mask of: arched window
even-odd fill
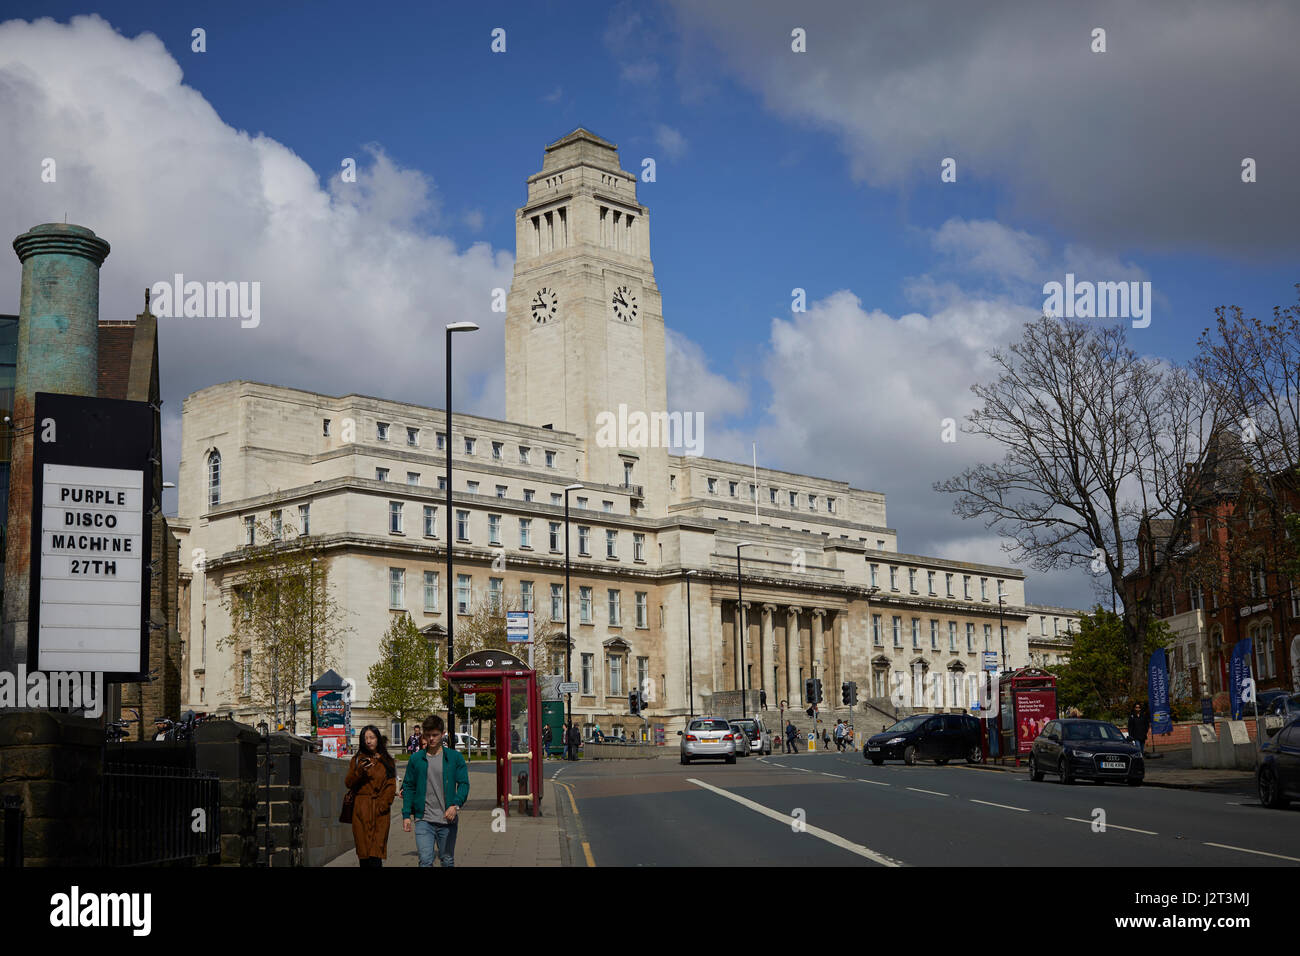
[[[221,457],[219,451],[214,449],[209,455],[208,461],[209,507],[214,507],[220,503],[221,481]]]

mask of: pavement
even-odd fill
[[[516,806],[507,818],[496,812],[492,774],[494,765],[470,762],[470,798],[460,813],[455,858],[456,867],[564,866],[559,816],[556,806],[566,799],[561,789],[549,786],[544,789],[541,817],[523,815]],[[401,776],[405,769],[403,762],[399,767],[398,796],[393,806],[386,867],[418,867],[418,856],[414,833],[404,833],[401,817]],[[330,867],[358,867],[358,860],[354,848],[326,864]]]

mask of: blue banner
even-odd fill
[[[1243,684],[1251,677],[1250,663],[1252,652],[1252,640],[1248,637],[1240,640],[1234,645],[1229,663],[1229,684],[1231,716],[1234,720],[1242,719]]]
[[[1152,653],[1148,669],[1148,694],[1150,722],[1149,732],[1154,735],[1171,734],[1173,729],[1169,702],[1169,685],[1166,650],[1159,649]]]

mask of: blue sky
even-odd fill
[[[123,93],[74,122],[10,101],[20,134],[7,163],[23,168],[58,142],[96,170],[84,189],[56,193],[19,185],[4,217],[11,236],[65,212],[115,243],[105,270],[102,315],[139,312],[138,288],[181,266],[185,232],[231,230],[205,257],[238,259],[240,208],[223,224],[201,212],[215,178],[247,159],[247,136],[270,139],[314,172],[318,200],[370,220],[383,235],[422,243],[435,275],[395,309],[463,312],[480,284],[508,279],[516,209],[547,144],[580,124],[618,144],[626,170],[654,156],[658,181],[638,186],[651,215],[652,250],[668,328],[679,335],[670,368],[673,403],[712,412],[717,456],[748,456],[748,441],[759,440],[761,464],[827,475],[886,493],[902,549],[997,561],[996,542],[947,515],[951,504],[927,489],[972,459],[912,442],[917,426],[897,405],[926,405],[918,420],[959,417],[982,350],[1005,342],[1042,303],[1041,285],[1075,268],[1081,279],[1149,279],[1157,297],[1152,325],[1131,337],[1139,351],[1184,360],[1219,303],[1262,315],[1295,301],[1295,138],[1293,117],[1279,110],[1296,68],[1269,45],[1291,15],[1281,3],[1243,4],[1254,16],[1218,16],[1212,4],[1095,4],[1052,13],[1031,5],[987,4],[976,20],[947,6],[826,3],[812,13],[767,0],[751,3],[352,4],[135,2],[98,11],[130,52],[112,53],[100,27],[80,24],[48,39],[73,62],[88,43],[123,75],[147,65],[168,106]],[[219,380],[280,374],[282,383],[440,404],[423,374],[348,376],[346,341],[318,356],[302,328],[212,343],[206,332],[164,329],[164,389],[174,416],[185,393]],[[497,341],[463,387],[474,411],[502,415]],[[789,391],[790,377],[819,378],[843,340],[860,341],[857,370],[822,394]],[[117,211],[102,199],[103,185],[132,180],[131,138],[184,180],[175,192],[155,173],[123,188]],[[369,203],[348,208],[329,185],[349,155],[371,173]],[[0,19],[69,18],[96,11],[81,4],[4,2]],[[308,300],[301,320],[340,330],[380,320],[335,295],[354,314],[328,318]],[[790,404],[826,413],[833,402],[849,412],[820,429],[796,423]],[[1040,588],[1037,599],[1085,602],[1077,578]],[[0,273],[1,311],[16,311],[17,268]],[[1109,52],[1090,54],[1087,31],[1097,22],[1109,26]],[[820,305],[799,319],[789,314],[792,287]],[[1257,156],[1261,182],[1239,183],[1239,157]],[[117,131],[113,147],[98,152],[93,119]],[[799,333],[812,355],[782,349],[782,329]],[[958,183],[939,183],[942,157],[958,157]],[[76,66],[43,60],[36,86]],[[790,52],[790,28],[808,29],[808,54]],[[506,28],[506,54],[490,52],[492,28]],[[206,29],[207,52],[190,52],[192,28]],[[1202,13],[1165,29],[1175,5]],[[295,355],[266,365],[268,340]],[[272,191],[264,172],[249,222]],[[309,265],[291,264],[303,284],[314,282]],[[183,73],[177,82],[165,78],[168,57]],[[155,34],[164,49],[139,45],[141,34]],[[409,273],[420,257],[391,264]],[[0,26],[0,80],[7,65]],[[200,146],[206,128],[220,146]]]

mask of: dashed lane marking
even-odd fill
[[[941,796],[950,796],[949,794],[912,787],[908,787],[907,789],[912,791]]]
[[[1159,835],[1154,831],[1150,831],[1142,829],[1123,826],[1107,822],[1104,829],[1116,829],[1139,833],[1147,835]],[[1065,819],[1076,822],[1092,825],[1095,821],[1088,819],[1066,817]]]
[[[1030,812],[1026,808],[1022,808],[986,801],[975,799],[971,799],[971,802],[984,805],[1012,810],[1020,812]]]
[[[852,842],[836,834],[804,822],[803,831],[833,845],[887,867],[899,867],[905,864],[860,844]],[[776,811],[756,802],[694,778],[687,778],[689,782],[770,818],[786,826],[790,826],[791,818],[789,814]]]
[[[1207,842],[1204,845],[1258,855],[1281,859],[1294,862],[1300,862],[1300,858],[1256,850],[1217,843]]]

